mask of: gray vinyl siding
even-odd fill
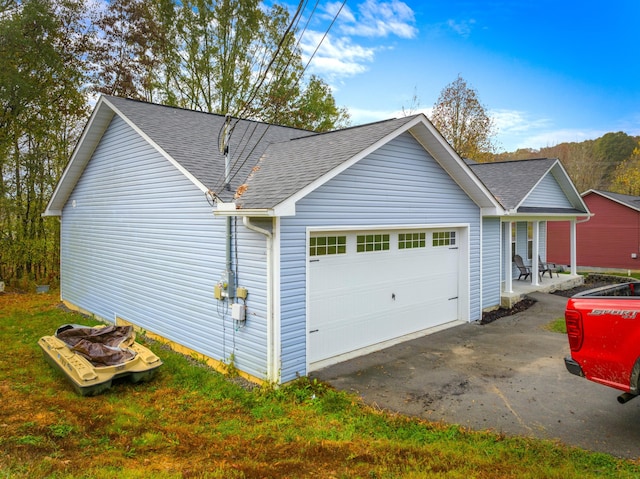
[[[305,375],[306,359],[306,227],[339,226],[390,225],[469,223],[470,260],[470,289],[471,317],[466,319],[475,320],[480,318],[480,210],[410,134],[404,134],[381,148],[322,186],[297,203],[295,217],[286,217],[281,219],[281,291],[280,302],[281,314],[282,380],[287,381],[295,378],[297,374]]]
[[[266,325],[264,309],[264,247],[262,238],[241,228],[237,243],[239,247],[240,281],[250,290],[248,319],[244,328],[235,328],[224,305],[213,298],[213,289],[225,266],[225,219],[215,217],[201,190],[197,187],[116,115],[105,133],[63,210],[61,230],[61,294],[63,299],[108,321],[118,317],[215,359],[226,361],[234,352],[236,367],[258,377],[264,377],[266,366]]]
[[[537,186],[533,190],[523,202],[520,206],[529,207],[541,207],[564,208],[573,208],[573,206],[563,191],[555,178],[552,174],[547,174]]]
[[[482,309],[495,307],[500,305],[501,298],[500,283],[501,261],[501,223],[499,218],[484,218],[482,233],[483,238],[482,243]]]

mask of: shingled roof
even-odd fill
[[[540,159],[486,163],[470,163],[471,169],[492,193],[505,209],[512,210],[517,208],[540,180],[545,176],[558,161],[557,159],[542,158]]]
[[[103,99],[113,106],[156,144],[208,188],[221,196],[226,196],[222,188],[224,181],[225,161],[218,145],[225,123],[226,116],[177,108],[105,95]],[[310,131],[268,124],[260,122],[231,118],[233,129],[229,142],[229,155],[231,168],[231,190],[235,191],[238,186],[244,182],[266,149],[271,144],[315,134]]]
[[[613,200],[635,210],[640,211],[640,196],[627,195],[623,194],[605,191],[597,190],[589,190],[582,194],[583,197],[590,193],[595,193],[599,195]]]
[[[271,208],[298,193],[328,173],[354,159],[403,126],[414,120],[413,116],[369,124],[290,140],[272,144],[266,149],[255,170],[246,183],[247,190],[237,200],[238,206],[244,208]]]

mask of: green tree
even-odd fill
[[[618,165],[615,169],[612,177],[610,189],[614,192],[636,196],[640,196],[640,142],[638,142],[630,157]]]
[[[296,83],[291,83],[288,88],[276,85],[269,89],[263,101],[264,109],[260,112],[254,112],[253,117],[282,125],[322,132],[329,131],[339,127],[345,127],[349,125],[349,116],[347,110],[337,106],[331,93],[330,88],[323,80],[316,76],[312,76],[306,86],[302,89],[298,87]],[[286,95],[294,95],[295,101],[291,101]]]
[[[84,13],[81,4],[68,1],[63,4],[48,0],[31,0],[9,4],[0,16],[0,168],[2,175],[0,186],[1,211],[0,216],[0,274],[6,279],[30,278],[34,280],[57,275],[57,255],[58,247],[57,222],[44,220],[41,215],[65,164],[78,133],[78,125],[87,113],[85,96],[81,93],[84,80],[81,60],[85,43],[85,30]]]
[[[291,16],[286,8],[278,4],[267,6],[259,0],[158,0],[114,0],[97,23],[102,31],[96,57],[100,72],[96,77],[98,91],[139,98],[153,99],[161,103],[187,108],[324,131],[348,124],[348,115],[345,109],[338,108],[328,85],[315,77],[305,79],[295,26],[301,15],[302,1],[298,10]]]
[[[430,120],[461,157],[483,162],[492,160],[495,148],[491,140],[494,134],[494,124],[485,107],[479,101],[477,91],[467,85],[466,81],[460,75],[456,80],[444,88],[434,106]]]
[[[603,165],[605,169],[605,185],[610,182],[615,170],[618,165],[630,157],[636,146],[636,142],[634,138],[621,131],[614,133],[608,133],[596,140],[594,147],[594,151],[597,158]]]

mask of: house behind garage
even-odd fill
[[[231,362],[244,376],[257,381],[286,382],[315,369],[444,327],[481,318],[482,310],[499,306],[503,291],[511,289],[513,252],[530,248],[528,241],[513,242],[513,231],[532,229],[536,236],[531,252],[544,255],[546,221],[573,220],[589,212],[556,159],[536,170],[534,182],[522,186],[519,198],[499,196],[488,172],[484,179],[460,158],[422,114],[322,134],[107,96],[102,96],[44,213],[61,217],[61,298],[70,306],[110,322],[131,323],[189,353],[201,355],[220,365]]]
[[[599,190],[588,190],[582,194],[583,200],[593,214],[591,220],[577,224],[577,255],[575,261],[580,269],[595,271],[618,271],[640,270],[640,197]],[[565,222],[550,224],[548,254],[549,260],[559,264],[571,264],[569,237],[568,233],[569,225]]]

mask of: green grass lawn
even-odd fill
[[[36,341],[66,323],[96,324],[90,320],[59,307],[56,291],[48,294],[0,294],[0,344],[4,345],[0,360],[0,478],[306,478],[625,478],[640,477],[640,464],[547,441],[467,430],[455,425],[438,424],[385,412],[362,404],[358,397],[334,390],[326,384],[302,378],[283,387],[247,387],[235,379],[224,376],[199,363],[152,342],[145,342],[165,363],[152,382],[138,384],[120,383],[99,397],[78,397],[62,375],[46,364]]]
[[[565,334],[567,333],[566,326],[565,318],[563,317],[564,318],[559,318],[553,321],[547,325],[547,329],[550,331]]]

